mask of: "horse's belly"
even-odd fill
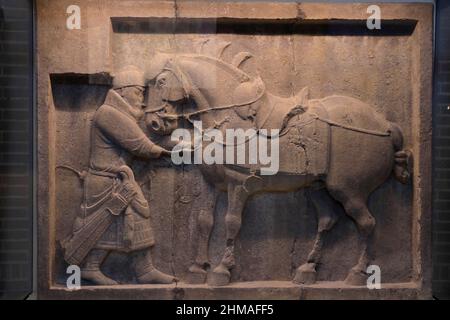
[[[262,176],[263,183],[260,189],[265,192],[284,192],[295,191],[302,188],[309,187],[314,184],[321,184],[322,182],[318,180],[316,176],[310,175],[301,175],[285,174],[281,173],[273,176]]]

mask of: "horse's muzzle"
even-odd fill
[[[164,119],[156,115],[147,115],[146,122],[147,127],[151,133],[152,132],[153,132],[160,135],[168,135],[172,133],[177,127],[177,120],[175,119]]]

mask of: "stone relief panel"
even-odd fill
[[[172,291],[154,291],[180,286],[188,297],[220,297],[215,289],[222,287],[236,290],[238,298],[247,296],[239,290],[255,287],[260,297],[274,297],[261,291],[280,291],[277,297],[298,298],[297,288],[313,288],[305,297],[333,297],[334,288],[366,289],[368,265],[381,267],[382,286],[400,288],[398,295],[404,297],[422,294],[422,273],[417,251],[426,251],[427,237],[418,231],[417,218],[422,209],[419,188],[424,156],[417,150],[428,143],[419,124],[426,125],[429,117],[422,112],[424,85],[430,85],[422,72],[428,62],[418,32],[426,34],[429,21],[412,10],[408,14],[417,19],[386,19],[386,28],[375,36],[363,28],[356,6],[347,6],[342,24],[322,21],[323,14],[331,17],[327,6],[295,7],[318,16],[299,24],[287,19],[276,22],[277,17],[249,19],[238,5],[229,5],[241,14],[229,21],[213,16],[200,17],[186,9],[186,17],[172,18],[138,14],[123,18],[115,12],[108,13],[104,35],[109,37],[108,67],[92,67],[96,59],[91,60],[87,69],[52,68],[47,61],[44,65],[49,76],[49,103],[52,107],[48,132],[53,145],[48,166],[54,178],[48,243],[52,286],[63,287],[67,278],[66,267],[73,264],[81,266],[82,285],[97,289],[114,288],[112,295],[129,294],[127,290],[148,290],[147,298],[174,298]],[[215,129],[224,135],[227,129],[254,129],[258,137],[264,130],[279,129],[279,166],[276,174],[266,175],[262,164],[174,164],[171,157],[175,143],[170,136],[176,129],[184,128],[196,134],[195,121],[202,121],[203,130]],[[194,140],[183,152],[194,154],[196,145]],[[393,16],[399,15],[397,7],[388,7]]]

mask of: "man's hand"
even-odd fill
[[[182,151],[183,152],[191,152],[193,151],[192,147],[192,143],[188,141],[182,141],[182,140],[177,143],[178,152]]]
[[[162,149],[161,156],[166,156],[170,157],[171,155],[171,151],[167,150],[163,148]]]
[[[171,154],[171,152],[155,144],[152,148],[152,152],[156,155],[158,155],[154,157],[157,158],[158,158],[162,156],[170,156]]]
[[[192,152],[193,150],[190,142],[187,142],[179,141],[175,147],[176,151],[173,150],[171,151],[157,145],[154,145],[152,150],[159,154],[159,157],[164,156],[171,157],[172,153],[175,152]]]

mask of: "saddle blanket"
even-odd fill
[[[293,116],[288,122],[286,127],[280,134],[280,164],[279,171],[283,173],[319,176],[324,175],[328,172],[330,141],[330,125],[317,119],[317,117],[328,119],[327,112],[319,101],[308,101],[308,107],[304,113]]]
[[[293,115],[286,120],[284,128],[280,131],[278,160],[279,164],[277,174],[300,175],[322,176],[327,174],[329,165],[330,133],[330,125],[323,121],[318,120],[317,117],[327,119],[327,113],[322,104],[318,101],[310,100],[305,112]],[[270,165],[256,164],[252,165],[246,164],[238,164],[232,165],[226,164],[226,166],[240,172],[259,175],[261,172],[261,168],[266,168]],[[272,162],[275,160],[272,151],[268,146],[268,154]]]

